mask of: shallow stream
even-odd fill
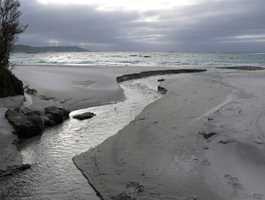
[[[96,113],[96,117],[90,120],[83,121],[79,121],[72,118],[60,126],[47,130],[42,136],[35,138],[23,145],[21,150],[25,163],[32,163],[32,169],[0,181],[0,192],[2,192],[1,200],[97,200],[99,199],[80,172],[73,164],[72,157],[98,145],[111,136],[115,134],[134,119],[146,106],[160,98],[160,95],[156,92],[157,84],[157,77],[123,83],[121,86],[124,89],[126,100],[115,104],[94,107],[78,111],[74,111],[71,115],[88,111]]]

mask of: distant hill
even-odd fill
[[[25,45],[15,45],[12,52],[17,53],[37,53],[54,52],[84,52],[89,50],[87,50],[79,47],[71,46],[59,46],[55,47],[51,46],[43,47],[36,47]]]

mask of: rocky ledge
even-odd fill
[[[12,110],[10,109],[6,112],[5,116],[6,118],[13,127],[15,131],[14,134],[15,134],[20,138],[30,138],[41,134],[45,129],[45,128],[61,124],[64,121],[69,118],[69,111],[66,110],[62,108],[51,106],[53,107],[49,107],[45,108],[43,112],[39,111],[34,111],[27,108],[16,109]]]

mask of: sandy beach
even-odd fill
[[[0,0],[0,200],[265,200],[265,0],[154,0],[111,0]]]
[[[140,115],[123,129],[94,148],[74,157],[73,162],[86,178],[101,199],[107,200],[140,199],[175,199],[186,200],[190,199],[221,200],[257,200],[265,198],[264,166],[265,161],[264,150],[264,101],[265,71],[243,71],[224,69],[218,69],[202,73],[158,76],[155,80],[166,79],[160,83],[161,88],[166,88],[167,92],[163,97],[146,107]],[[46,67],[40,66],[23,66],[15,68],[14,73],[30,87],[37,90],[37,95],[25,95],[27,106],[33,109],[42,109],[48,105],[60,105],[72,110],[91,107],[95,105],[110,104],[124,99],[124,92],[116,80],[117,76],[151,70],[159,70],[160,68],[95,67],[69,66]],[[1,169],[3,170],[10,166],[16,166],[22,163],[22,158],[15,144],[16,138],[12,133],[12,128],[4,118],[4,114],[8,108],[19,107],[23,101],[23,97],[1,99],[1,139],[5,145],[1,145],[1,151],[6,153],[1,158]]]
[[[234,200],[265,199],[264,165],[265,161],[264,150],[264,97],[265,75],[264,71],[252,72],[241,72],[231,71],[224,73],[220,72],[191,75],[182,75],[166,81],[163,85],[170,91],[163,98],[150,105],[132,122],[116,135],[108,139],[102,144],[74,158],[75,163],[98,193],[102,199],[107,200],[112,199],[116,200],[127,199],[175,199]]]
[[[125,74],[137,73],[137,72],[163,69],[160,67],[118,67],[96,66],[19,66],[14,69],[14,73],[27,85],[31,88],[37,89],[39,95],[47,104],[47,99],[51,98],[52,103],[56,102],[66,107],[71,110],[75,110],[95,106],[116,102],[124,99],[124,94],[118,83],[117,85],[116,77]],[[36,103],[34,104],[40,106],[39,97]]]
[[[32,110],[43,112],[45,108],[52,106],[63,107],[72,111],[87,108],[104,104],[114,104],[107,109],[114,109],[112,115],[117,113],[114,103],[124,101],[125,97],[124,93],[128,92],[121,88],[117,81],[117,77],[122,76],[123,80],[129,73],[129,79],[132,79],[132,73],[135,78],[146,77],[156,74],[174,73],[190,73],[193,71],[187,70],[176,70],[164,71],[160,68],[141,67],[137,68],[119,67],[108,67],[60,66],[18,66],[12,71],[23,81],[29,92],[22,96],[18,97],[1,99],[1,136],[2,140],[1,151],[6,153],[0,157],[2,163],[0,167],[2,175],[19,172],[20,167],[24,168],[23,164],[29,164],[34,166],[29,172],[25,172],[26,176],[24,180],[33,174],[35,169],[46,163],[46,159],[36,166],[37,159],[22,159],[21,151],[28,151],[32,154],[37,156],[42,147],[37,143],[45,143],[42,145],[47,145],[45,141],[46,136],[40,136],[32,140],[21,142],[12,132],[14,131],[5,118],[5,114],[8,109],[20,108],[22,105]],[[150,94],[148,83],[147,86],[141,86],[141,81],[133,86],[128,86],[132,90],[130,95],[132,107],[134,112],[146,105],[156,96],[156,87]],[[76,154],[72,154],[73,150],[65,152],[64,159],[68,159],[70,170],[75,167],[72,161],[72,157],[88,149],[85,145],[81,152],[77,148]],[[9,186],[8,182],[18,181],[15,174],[14,178],[2,179],[0,185],[6,182],[7,186],[0,190],[0,195],[7,198],[7,193]],[[127,113],[124,119],[118,119],[125,124],[116,130],[112,135],[125,125],[132,119],[133,113],[126,106],[123,114]],[[81,173],[75,169],[73,177],[79,179],[82,184]],[[76,123],[73,119],[69,119],[62,127]],[[40,180],[39,190],[48,192],[43,187],[44,182]],[[73,140],[77,141],[81,138],[73,133]],[[12,199],[17,198],[16,195],[21,195],[19,191],[19,194],[13,193],[14,196],[8,197]],[[68,141],[61,141],[65,142],[58,147],[64,148]],[[50,131],[56,133],[57,126]],[[89,192],[89,185],[83,184],[82,188],[88,187]],[[85,195],[83,188],[82,193],[78,196]],[[41,176],[38,172],[34,177]],[[63,195],[58,189],[58,195]],[[49,166],[45,167],[46,170],[50,170]],[[55,184],[59,180],[53,179]],[[46,158],[40,155],[41,160]],[[154,79],[155,85],[159,83]],[[144,71],[144,74],[136,74]],[[135,99],[140,102],[134,103]],[[49,149],[43,150],[48,153]],[[73,132],[70,127],[68,131]],[[146,95],[142,92],[149,92]],[[47,162],[52,162],[52,160],[47,160]],[[57,137],[51,137],[56,140]],[[73,141],[69,138],[70,143]],[[141,95],[145,95],[144,99]],[[31,183],[27,183],[28,187]],[[83,128],[79,127],[80,131]],[[68,158],[69,155],[73,155],[69,158]],[[58,171],[58,168],[53,169]],[[100,139],[95,138],[96,141]]]

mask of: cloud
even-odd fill
[[[97,7],[92,5],[68,4],[43,4],[39,3],[35,0],[21,0],[23,16],[21,20],[29,25],[29,29],[20,36],[19,42],[34,45],[48,45],[52,44],[69,45],[81,45],[93,50],[117,50],[184,51],[206,52],[237,51],[265,51],[265,0],[218,0],[200,1],[200,3],[184,6],[175,7],[164,9],[155,9],[145,10],[129,9],[101,10]]]

